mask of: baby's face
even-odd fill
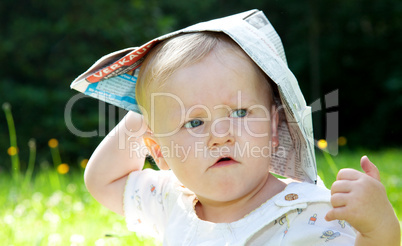
[[[165,160],[180,181],[200,198],[205,198],[220,201],[229,201],[243,196],[260,185],[269,173],[271,146],[271,112],[269,86],[265,78],[257,71],[255,66],[248,57],[241,58],[230,50],[218,52],[212,52],[196,64],[179,69],[160,87],[151,95],[154,99],[153,106],[155,114],[151,116],[150,126],[160,147]]]

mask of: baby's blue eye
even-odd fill
[[[203,124],[204,123],[203,121],[198,119],[193,119],[195,120],[192,120],[184,124],[184,127],[187,128],[192,128],[197,127]]]
[[[236,110],[235,110],[231,113],[231,117],[237,117],[242,118],[246,116],[248,112],[247,109],[238,109]]]

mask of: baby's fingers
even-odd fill
[[[361,159],[361,166],[365,173],[371,177],[379,181],[380,181],[380,174],[378,168],[369,160],[367,156],[363,156]]]
[[[339,220],[345,220],[347,219],[346,212],[347,214],[347,210],[346,207],[337,207],[332,209],[326,214],[325,219],[326,221]]]
[[[331,196],[331,205],[335,208],[341,207],[345,207],[347,205],[348,201],[348,196],[342,193],[337,193]]]
[[[339,171],[337,175],[337,180],[356,180],[360,178],[360,177],[364,174],[354,169],[346,168],[344,168]]]
[[[332,195],[336,193],[347,193],[351,192],[353,185],[353,181],[345,180],[338,180],[334,182],[331,187],[331,195]]]

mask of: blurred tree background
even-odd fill
[[[241,0],[237,1],[219,0],[179,0],[173,1],[151,0],[130,0],[122,2],[103,0],[58,1],[50,0],[2,0],[0,4],[0,104],[7,102],[11,103],[17,134],[19,150],[22,157],[22,166],[26,165],[24,156],[28,155],[27,143],[30,138],[35,138],[37,143],[37,162],[42,163],[51,160],[48,144],[48,139],[55,138],[59,140],[62,160],[73,165],[81,159],[89,157],[104,135],[98,125],[105,125],[107,131],[116,123],[108,118],[116,119],[118,115],[112,107],[106,107],[106,113],[100,112],[98,100],[88,98],[79,100],[72,109],[72,121],[77,128],[83,131],[97,130],[100,136],[88,138],[77,137],[67,129],[64,117],[64,109],[69,99],[78,93],[69,89],[70,82],[102,56],[116,50],[139,45],[158,36],[198,22],[229,15],[255,8],[263,10],[281,37],[284,44],[289,66],[298,79],[308,105],[319,99],[324,103],[324,95],[339,89],[339,106],[321,110],[314,113],[316,139],[326,137],[326,112],[339,112],[339,134],[347,138],[349,149],[361,147],[375,149],[391,147],[401,147],[402,129],[399,117],[402,113],[402,16],[402,2],[398,0],[358,0],[354,1],[338,0],[319,1],[279,0]],[[10,159],[7,153],[9,138],[5,116],[1,113],[0,120],[0,169],[9,169]]]

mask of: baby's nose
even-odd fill
[[[233,127],[233,125],[230,119],[224,118],[216,120],[215,120],[211,126],[211,133],[209,146],[213,146],[225,144],[232,143],[234,142]]]

